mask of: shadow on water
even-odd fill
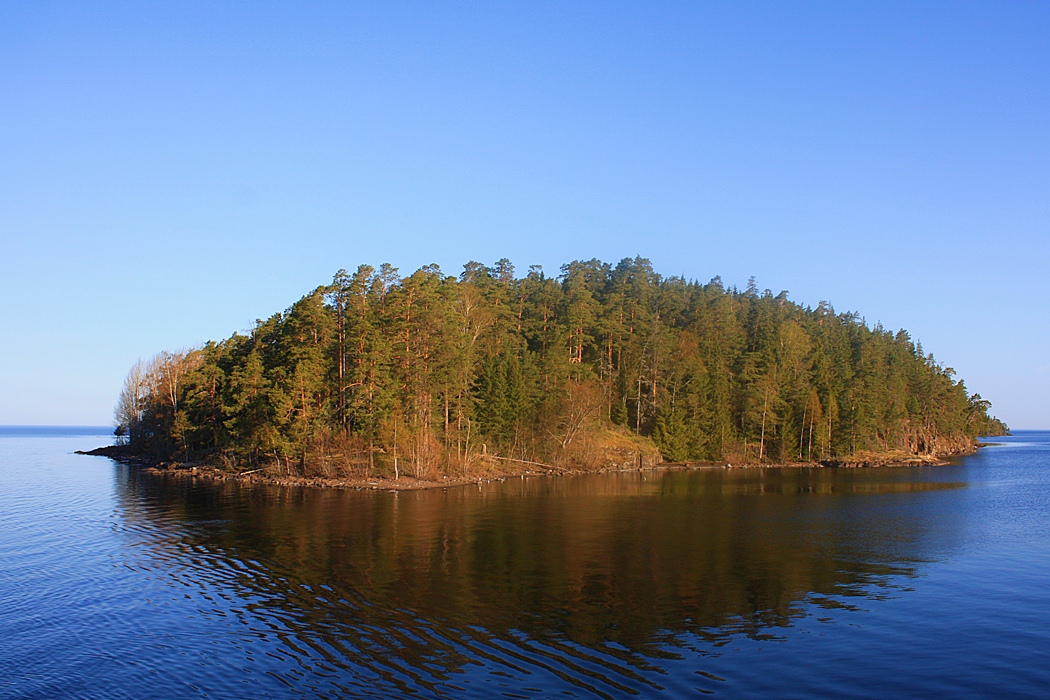
[[[720,647],[736,638],[774,639],[803,617],[821,618],[840,608],[863,610],[866,601],[901,594],[925,564],[948,555],[958,538],[959,518],[949,498],[915,498],[917,492],[959,493],[964,484],[943,471],[933,478],[923,470],[750,470],[632,473],[579,477],[515,479],[481,486],[398,493],[251,487],[150,476],[118,466],[116,472],[118,515],[146,567],[151,567],[212,599],[284,660],[271,675],[294,686],[308,680],[342,695],[375,692],[376,687],[453,696],[478,688],[479,677],[502,679],[503,687],[525,695],[567,691],[611,697],[664,689],[666,663],[687,656],[717,654]]]

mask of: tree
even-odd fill
[[[151,393],[145,366],[141,359],[133,364],[124,381],[115,410],[115,420],[116,424],[115,433],[122,442],[137,447],[142,444],[141,424],[146,406]]]

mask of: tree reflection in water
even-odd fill
[[[515,479],[480,486],[397,493],[240,486],[155,477],[117,467],[117,488],[121,519],[138,552],[137,565],[156,569],[215,604],[211,615],[236,618],[248,640],[279,641],[276,677],[293,684],[309,681],[346,694],[373,692],[376,687],[454,695],[477,673],[506,680],[507,687],[546,693],[555,685],[601,695],[644,693],[663,687],[665,663],[685,655],[710,654],[735,637],[772,638],[798,618],[898,592],[926,561],[942,557],[953,539],[950,516],[917,511],[907,493],[959,488],[961,484],[926,479],[914,470],[828,470],[788,469],[630,473],[575,477]]]

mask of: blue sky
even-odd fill
[[[510,258],[521,272],[538,263],[551,273],[570,259],[649,257],[659,272],[744,286],[748,278],[810,306],[823,299],[893,329],[903,327],[984,396],[1013,428],[1050,427],[1050,50],[1050,6],[1045,3],[285,3],[4,3],[0,15],[0,424],[108,424],[121,380],[135,359],[228,336],[285,307],[341,269],[388,261],[407,272],[431,262],[456,275],[465,261]]]

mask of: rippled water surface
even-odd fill
[[[949,467],[864,470],[727,470],[517,479],[475,487],[400,493],[240,487],[150,477],[106,459],[72,454],[108,442],[102,429],[0,429],[0,697],[539,697],[694,697],[699,695],[793,697],[1047,697],[1050,683],[1050,432],[1022,432]]]

